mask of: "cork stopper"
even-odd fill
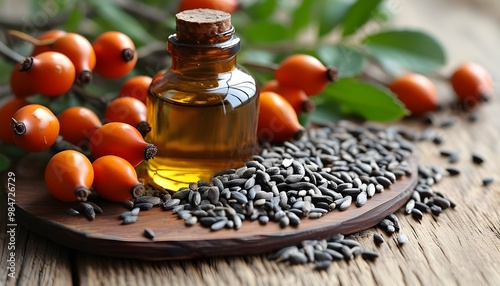
[[[207,43],[218,42],[217,38],[224,36],[226,34],[233,29],[231,22],[231,15],[228,13],[216,10],[208,9],[194,9],[192,10],[186,10],[176,14],[176,35],[179,40],[185,42]]]

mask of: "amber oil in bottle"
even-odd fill
[[[168,37],[167,48],[171,56],[171,67],[159,72],[153,79],[147,101],[147,119],[152,128],[145,140],[159,147],[155,157],[145,163],[148,176],[155,183],[167,189],[175,191],[191,182],[202,180],[210,181],[214,173],[225,169],[241,167],[257,151],[258,91],[254,78],[236,65],[236,55],[240,48],[240,39],[235,35],[229,14],[219,11],[204,9],[183,11],[176,15],[176,33]]]

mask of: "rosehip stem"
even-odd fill
[[[89,194],[91,193],[90,190],[84,187],[77,187],[74,192],[77,197],[80,201],[86,201]]]
[[[144,160],[146,160],[146,161],[153,158],[156,154],[158,149],[157,148],[156,146],[152,144],[148,144],[145,149],[144,152]]]
[[[327,77],[329,81],[333,83],[334,82],[338,79],[338,70],[336,68],[332,67],[328,67],[327,70]]]
[[[40,40],[25,33],[20,31],[14,30],[8,30],[7,32],[9,35],[30,43],[36,46],[41,46],[50,45],[54,43],[56,39],[54,39]]]
[[[34,59],[31,55],[30,57],[27,57],[21,64],[19,70],[21,72],[26,72],[30,70],[33,65]]]
[[[26,125],[22,122],[20,122],[13,118],[11,118],[11,124],[15,133],[18,135],[24,135],[27,131]]]
[[[145,121],[141,121],[136,127],[136,129],[140,132],[143,137],[145,137],[147,133],[149,133],[151,130],[151,126]]]
[[[142,183],[138,183],[132,187],[131,192],[132,197],[136,199],[137,198],[143,195],[145,191],[145,188],[143,184]]]
[[[135,51],[133,49],[127,48],[125,49],[123,49],[121,54],[122,58],[125,62],[128,62],[134,59],[135,55]]]

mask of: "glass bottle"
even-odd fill
[[[205,9],[183,11],[176,15],[176,33],[168,37],[167,48],[171,56],[171,67],[161,71],[153,78],[147,100],[147,119],[152,128],[145,140],[157,146],[158,151],[155,157],[145,163],[148,177],[155,183],[167,189],[175,191],[191,182],[202,180],[210,181],[214,173],[227,169],[240,167],[257,151],[258,91],[254,78],[236,65],[236,55],[240,48],[240,40],[234,33],[234,28],[231,24],[230,14],[218,11]]]

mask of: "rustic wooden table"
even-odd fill
[[[0,221],[0,285],[162,285],[166,284],[185,285],[461,285],[500,285],[500,134],[500,101],[498,97],[500,70],[498,48],[500,44],[500,4],[495,0],[433,0],[409,1],[391,0],[387,2],[397,11],[396,24],[400,26],[420,27],[430,31],[443,41],[449,55],[449,64],[443,69],[443,73],[448,73],[461,62],[471,60],[481,63],[491,71],[496,81],[496,93],[493,100],[478,109],[479,118],[477,122],[469,122],[464,114],[440,114],[441,118],[451,116],[458,122],[450,128],[436,130],[446,139],[440,147],[428,142],[417,143],[417,154],[422,164],[445,168],[450,164],[438,154],[443,149],[459,151],[462,159],[453,165],[462,171],[460,176],[444,180],[434,187],[457,203],[456,209],[446,211],[437,218],[427,215],[419,222],[402,214],[398,214],[403,225],[401,231],[408,236],[409,242],[399,248],[396,242],[396,236],[386,237],[386,242],[377,248],[373,242],[371,234],[382,231],[376,228],[369,229],[357,238],[366,248],[378,251],[380,256],[376,261],[370,262],[357,258],[348,262],[342,261],[334,264],[326,271],[314,271],[312,265],[294,266],[267,260],[265,255],[237,257],[225,257],[184,261],[148,262],[99,256],[60,246],[17,225],[15,239],[16,269],[16,279],[8,279],[7,274],[9,236],[7,232],[6,216],[2,214]],[[472,163],[470,156],[473,151],[487,158],[485,163],[479,166]],[[401,122],[417,132],[422,132],[427,126],[411,121]],[[445,84],[439,84],[440,97],[451,98],[451,89]],[[494,177],[494,182],[487,187],[482,186],[483,177]]]

